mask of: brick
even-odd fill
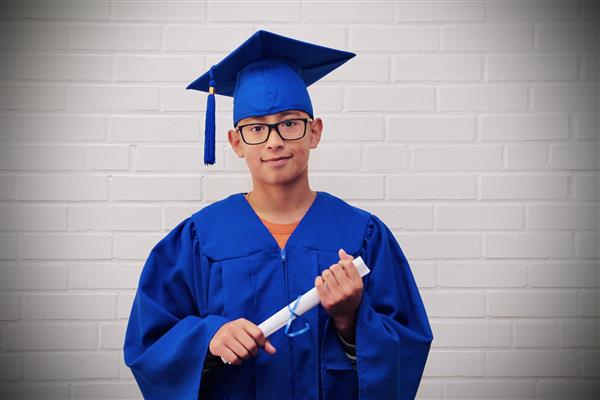
[[[396,3],[396,21],[407,22],[436,22],[459,21],[480,21],[484,19],[484,8],[483,3],[477,2],[457,1],[450,3],[446,3],[435,1],[402,1]]]
[[[524,56],[510,55],[512,56],[491,56],[488,60],[490,81],[530,81],[547,80],[551,81],[558,80],[574,80],[578,78],[579,72],[579,62],[577,56],[573,55],[564,55],[546,55]]]
[[[182,56],[169,54],[164,56],[146,55],[128,55],[116,57],[115,78],[116,81],[132,82],[147,82],[151,83],[160,82],[176,82],[187,81],[191,82],[197,78],[198,71],[206,70],[205,57],[195,56]]]
[[[437,214],[437,229],[521,229],[524,225],[523,217],[524,213],[522,206],[476,206],[478,207],[468,206],[453,205],[451,206],[439,206]]]
[[[21,236],[21,249],[20,257],[24,259],[106,259],[111,258],[111,237],[106,234],[25,234]]]
[[[599,57],[597,52],[595,53],[582,54],[582,72],[581,77],[585,80],[598,81],[600,76],[599,73]]]
[[[476,195],[476,182],[474,176],[450,176],[428,175],[389,175],[386,180],[386,199],[411,199],[415,200],[420,199],[474,199]]]
[[[346,3],[335,1],[321,1],[317,2],[304,2],[302,5],[302,20],[313,22],[390,22],[394,21],[394,3],[382,1],[366,2],[355,2],[350,6]]]
[[[477,81],[481,80],[482,74],[482,62],[480,57],[470,57],[426,55],[420,56],[395,56],[393,59],[394,70],[393,81]]]
[[[576,128],[575,132],[577,140],[589,140],[598,141],[600,132],[598,118],[599,117],[598,113],[588,113],[586,114],[581,114],[577,115],[575,120]]]
[[[487,315],[497,317],[571,317],[576,316],[577,310],[577,299],[575,293],[565,292],[542,292],[510,291],[505,291],[501,292],[487,293]]]
[[[527,270],[525,265],[513,263],[488,263],[484,264],[472,263],[446,263],[438,263],[438,273],[437,282],[439,287],[467,287],[471,288],[490,287],[524,287],[527,282]]]
[[[250,176],[226,175],[213,175],[209,176],[205,176],[202,181],[202,188],[203,196],[202,200],[207,201],[215,201],[223,198],[235,193],[243,192],[247,193],[251,190],[252,184]]]
[[[382,177],[377,175],[349,174],[344,175],[315,175],[311,177],[311,184],[315,190],[323,190],[342,198],[346,200],[359,199],[384,199],[384,183]]]
[[[443,51],[496,51],[511,50],[515,51],[532,49],[534,33],[531,26],[523,24],[489,24],[487,25],[468,25],[446,26],[441,28],[442,46]]]
[[[93,20],[105,20],[109,19],[110,13],[110,1],[78,2],[50,1],[41,1],[10,2],[3,4],[1,9],[3,18],[21,18],[54,19]]]
[[[177,176],[178,177],[166,176],[141,176],[113,176],[111,184],[111,199],[116,200],[141,200],[146,201],[169,200],[200,200],[203,192],[201,179],[197,177]]]
[[[552,1],[537,2],[533,1],[510,2],[502,1],[486,2],[486,17],[488,21],[516,22],[527,21],[547,21],[574,20],[578,18],[578,4],[570,2]]]
[[[159,107],[158,103],[159,97],[158,88],[153,86],[126,85],[120,86],[96,86],[72,85],[67,88],[67,108],[71,110],[84,111],[100,111],[104,110],[109,111],[157,111]]]
[[[0,178],[0,199],[4,201],[5,200],[14,200],[16,197],[16,177],[12,176],[2,175]]]
[[[600,300],[597,290],[590,292],[580,293],[578,300],[578,316],[585,317],[596,317],[600,316],[599,308]]]
[[[23,296],[23,318],[28,319],[70,319],[83,320],[114,319],[116,307],[116,295],[112,294],[58,294],[54,295],[38,294],[28,294]]]
[[[341,87],[323,87],[318,83],[308,88],[309,95],[313,106],[313,110],[318,110],[314,112],[330,112],[334,111],[336,112],[342,110],[343,104],[342,96],[343,94]]]
[[[433,225],[433,207],[429,205],[397,205],[388,202],[380,204],[366,203],[365,204],[359,203],[353,204],[376,215],[391,229],[432,229]]]
[[[97,116],[63,115],[7,115],[2,123],[3,133],[2,131],[3,138],[12,141],[30,140],[35,141],[66,141],[70,142],[103,141],[106,139],[106,118]]]
[[[552,149],[553,169],[564,169],[571,170],[575,169],[592,170],[598,170],[600,165],[598,156],[599,148],[597,143],[592,143],[588,144],[553,144]]]
[[[539,348],[555,347],[559,347],[560,324],[551,321],[546,323],[545,321],[535,322],[519,321],[515,323],[514,330],[514,341],[515,347],[541,347]]]
[[[1,244],[0,249],[0,259],[6,260],[7,259],[16,259],[17,255],[17,235],[11,234],[0,234],[0,241]]]
[[[85,165],[86,149],[81,146],[35,145],[2,145],[2,160],[1,165],[3,170],[19,170],[34,171],[38,170],[49,171],[59,171],[64,170],[69,171],[80,171],[85,169]]]
[[[569,84],[535,85],[532,88],[532,106],[534,110],[559,110],[563,112],[569,110],[598,110],[598,84],[584,83],[586,84],[574,83]]]
[[[71,231],[83,230],[106,231],[143,231],[160,230],[162,223],[162,215],[161,208],[157,206],[151,206],[137,205],[133,206],[121,205],[104,205],[98,206],[88,205],[74,205],[69,207],[68,212],[68,226]]]
[[[576,376],[578,368],[577,363],[577,358],[574,352],[570,351],[558,350],[548,351],[550,350],[530,351],[520,350],[518,351],[490,351],[487,355],[487,362],[486,369],[489,376],[508,376],[535,377],[540,376],[545,378],[555,376]]]
[[[548,161],[549,147],[546,145],[530,145],[522,144],[513,146],[508,144],[505,148],[506,168],[510,170],[542,170],[548,168]]]
[[[76,383],[71,385],[71,392],[74,398],[81,399],[99,399],[103,398],[108,399],[130,399],[141,398],[143,397],[137,384],[135,382],[131,383],[112,383],[108,384],[104,383],[92,384],[78,384]]]
[[[116,234],[114,237],[114,259],[142,260],[147,259],[152,249],[165,234]],[[130,274],[129,281],[133,279]],[[119,284],[127,284],[126,281]]]
[[[485,347],[507,347],[511,345],[512,328],[510,323],[502,322],[489,322],[431,322],[432,330],[437,334],[431,346],[440,347],[466,347],[470,348]]]
[[[485,352],[481,351],[441,351],[430,351],[428,356],[424,374],[437,377],[483,377],[485,374]]]
[[[597,321],[566,321],[561,324],[561,347],[584,347],[597,348],[599,343],[599,330]]]
[[[537,395],[547,399],[563,399],[567,398],[572,399],[592,399],[600,397],[600,392],[597,380],[583,380],[579,379],[575,381],[566,381],[564,378],[555,380],[548,379],[538,382],[537,388]]]
[[[535,382],[510,379],[505,380],[497,378],[493,379],[485,378],[481,381],[470,379],[467,381],[449,381],[444,383],[444,392],[447,399],[479,399],[488,397],[492,397],[500,399],[528,399],[535,398],[536,394],[535,387]]]
[[[475,86],[443,86],[438,89],[439,97],[439,108],[441,111],[500,110],[504,111],[515,110],[526,110],[528,105],[527,89],[525,86],[505,85],[477,85]]]
[[[347,91],[347,109],[351,111],[373,111],[394,112],[400,110],[406,111],[425,110],[433,110],[434,106],[434,89],[429,87],[404,86],[400,87],[394,87],[388,86],[384,87],[378,86],[376,87],[350,87]]]
[[[469,142],[473,140],[475,136],[475,122],[473,117],[461,116],[392,116],[388,118],[387,131],[387,137],[389,141],[418,142],[454,141],[461,142]]]
[[[62,206],[38,206],[32,205],[6,204],[1,206],[2,220],[2,230],[66,230],[66,207]]]
[[[169,51],[203,51],[222,52],[226,53],[236,48],[253,33],[252,29],[244,27],[222,26],[179,26],[175,25],[167,27],[163,34],[164,50]]]
[[[66,50],[69,45],[69,25],[54,24],[35,22],[10,22],[5,22],[4,30],[4,44],[6,49],[33,50]]]
[[[18,78],[23,79],[66,80],[82,80],[109,81],[112,77],[112,59],[110,56],[98,55],[85,55],[63,54],[56,55],[48,54],[22,54],[16,56],[15,64],[16,64]]]
[[[15,399],[64,399],[69,397],[70,389],[70,384],[57,384],[54,382],[48,384],[31,382],[24,382],[19,382],[10,383],[4,382],[0,383],[0,392],[8,398]]]
[[[73,289],[136,289],[140,277],[142,265],[110,264],[85,264],[81,265],[71,265],[69,269],[68,282],[68,288]],[[119,244],[119,237],[114,241]]]
[[[356,56],[318,81],[323,83],[328,82],[390,82],[390,58],[386,56],[377,56],[356,54]]]
[[[577,233],[575,240],[575,256],[583,258],[598,258],[599,254],[600,242],[598,232],[581,232]]]
[[[103,176],[86,175],[74,176],[21,175],[17,177],[17,185],[18,191],[17,196],[19,200],[43,201],[53,201],[57,200],[68,201],[94,201],[107,199],[107,178]]]
[[[457,258],[477,258],[481,256],[481,250],[480,235],[473,233],[430,233],[426,234],[414,233],[404,233],[398,235],[397,238],[403,249],[407,258],[412,259],[435,259],[446,258],[450,259]]]
[[[224,3],[214,2],[207,2],[207,20],[218,22],[221,21],[225,22],[244,21],[267,21],[290,22],[298,22],[302,16],[301,2],[297,1],[274,2],[267,4],[257,4],[253,2],[241,1],[229,1]]]
[[[97,344],[97,328],[95,325],[73,324],[28,324],[6,326],[6,349],[10,351],[43,350],[92,350],[96,348]]]
[[[110,119],[110,134],[112,142],[125,142],[129,141],[136,142],[149,142],[162,141],[166,142],[199,141],[200,131],[204,132],[204,128],[200,129],[199,119],[194,117],[188,117],[180,116],[176,117],[160,116],[115,116]]]
[[[572,257],[573,253],[571,233],[536,233],[524,232],[522,233],[491,233],[486,236],[484,242],[484,253],[487,258],[542,258],[551,257],[556,258]]]
[[[128,146],[114,145],[98,145],[96,146],[92,146],[87,149],[87,163],[91,171],[92,170],[128,170],[130,162],[130,149]]]
[[[403,170],[408,168],[408,152],[406,146],[393,145],[387,144],[389,145],[377,145],[365,146],[364,151],[363,165],[366,170]]]
[[[321,143],[338,142],[344,142],[383,141],[385,132],[385,122],[384,117],[377,115],[362,115],[342,114],[338,115],[329,114],[321,116],[324,128],[321,138]]]
[[[581,176],[575,176],[574,182],[575,186],[575,200],[596,200],[600,199],[599,189],[600,177],[596,174],[597,175]]]
[[[110,324],[106,323],[100,325],[100,348],[107,349],[123,350],[125,334],[127,325],[122,323],[118,324]]]
[[[203,162],[204,152],[203,143],[199,143],[193,146],[147,146],[145,145],[137,147],[136,151],[135,166],[136,171],[184,172],[205,172],[219,170],[223,170],[223,166],[218,164],[206,166]],[[219,160],[223,159],[223,152],[222,148],[215,148],[215,159]]]
[[[143,50],[161,50],[161,27],[157,26],[141,26],[118,24],[97,24],[73,25],[69,27],[70,31],[70,48],[74,50],[107,50],[112,51],[119,50],[123,51],[128,50],[142,51]]]
[[[309,171],[356,171],[360,169],[361,165],[361,147],[354,145],[320,145],[317,149],[311,149],[309,161]]]
[[[564,199],[567,194],[567,176],[559,175],[533,175],[522,174],[506,176],[498,175],[481,176],[481,197],[484,199]]]
[[[64,265],[47,265],[45,262],[44,265],[23,264],[15,265],[9,265],[5,263],[1,266],[2,276],[2,290],[64,290],[68,287],[66,285],[67,267]]]
[[[206,5],[204,2],[176,1],[163,2],[153,1],[119,1],[115,3],[111,3],[111,19],[118,21],[124,20],[131,21],[204,21],[206,17],[205,9]]]
[[[598,51],[598,33],[596,24],[587,22],[579,22],[576,24],[547,24],[537,26],[537,49],[542,51],[547,50],[559,50],[578,51],[585,50]]]
[[[3,110],[35,110],[54,111],[64,109],[66,102],[65,91],[65,87],[60,85],[49,85],[37,84],[37,85],[13,83],[3,83],[3,88],[1,97],[3,105]]]
[[[378,27],[370,26],[368,27],[356,26],[350,28],[350,46],[352,51],[361,53],[373,51],[378,52],[419,51],[434,51],[439,50],[439,32],[438,28],[426,26],[422,27],[418,26],[392,27]]]
[[[529,229],[558,230],[598,230],[599,225],[598,204],[541,204],[533,205],[528,206],[528,225]]]
[[[527,141],[531,140],[542,141],[553,141],[556,139],[567,139],[569,136],[569,122],[566,115],[539,114],[532,114],[528,115],[485,115],[481,117],[481,141],[495,141],[499,140],[508,141]]]
[[[3,321],[7,321],[16,320],[21,317],[21,302],[22,300],[20,295],[12,294],[1,294],[1,302],[0,306],[2,314]]]
[[[102,378],[115,378],[118,376],[117,363],[117,358],[118,354],[113,352],[81,352],[83,353],[65,354],[59,354],[55,353],[47,354],[25,354],[25,368],[27,378],[33,380],[52,380]]]
[[[529,269],[529,282],[531,287],[561,287],[565,288],[572,287],[599,287],[598,277],[599,273],[597,264],[576,262],[563,262],[561,263],[536,263],[531,265]]]
[[[471,171],[494,170],[502,169],[502,148],[498,146],[428,146],[415,146],[412,150],[412,157],[411,170],[420,171]]]

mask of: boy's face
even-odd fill
[[[254,123],[266,123],[271,124],[294,118],[307,118],[305,137],[295,140],[285,140],[272,128],[267,141],[263,143],[253,145],[245,143],[238,129],[231,129],[228,133],[228,139],[233,149],[238,156],[245,159],[255,184],[262,183],[273,185],[283,185],[291,183],[308,173],[308,162],[310,150],[318,146],[322,131],[322,122],[319,117],[310,123],[310,117],[306,112],[297,110],[287,110],[279,113],[257,117],[250,117],[240,120],[237,126]]]

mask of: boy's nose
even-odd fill
[[[275,128],[276,127],[272,127],[267,141],[267,146],[270,147],[278,147],[282,145],[283,145],[283,140]]]

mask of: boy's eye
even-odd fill
[[[250,131],[254,133],[258,133],[262,132],[265,128],[264,126],[260,125],[255,125],[250,127]]]
[[[296,121],[292,120],[286,120],[288,121],[284,121],[283,123],[285,127],[291,127],[296,125],[297,123]]]

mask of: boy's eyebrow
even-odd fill
[[[297,111],[290,110],[286,111],[283,111],[283,112],[276,114],[281,116],[294,115],[301,116],[301,114]],[[255,117],[249,117],[250,120],[255,120],[262,121],[266,118],[263,116],[257,116]]]

